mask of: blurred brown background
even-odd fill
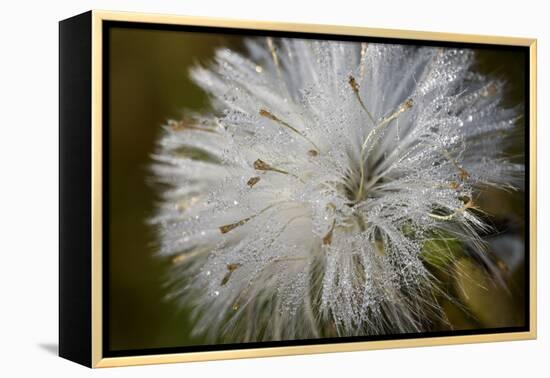
[[[153,151],[163,123],[168,119],[181,117],[184,107],[198,110],[208,106],[206,95],[188,79],[188,69],[195,64],[209,62],[215,48],[221,46],[238,47],[241,38],[221,35],[183,32],[112,28],[110,32],[110,111],[109,115],[110,149],[110,272],[109,276],[110,298],[109,309],[111,349],[116,350],[169,347],[187,345],[193,342],[189,337],[189,327],[185,313],[163,298],[166,294],[163,285],[169,263],[154,256],[156,248],[155,231],[145,221],[153,215],[157,195],[151,179],[150,155]]]
[[[109,107],[110,159],[110,194],[109,296],[110,350],[121,350],[172,347],[204,343],[199,339],[192,339],[189,335],[190,324],[185,309],[180,309],[172,302],[163,300],[166,292],[163,286],[169,262],[154,256],[156,248],[155,231],[146,222],[153,214],[158,195],[150,177],[150,157],[164,121],[169,118],[180,118],[184,109],[200,110],[208,107],[207,97],[188,78],[189,68],[198,63],[209,63],[216,47],[223,46],[242,50],[242,38],[237,36],[176,31],[162,31],[114,27],[110,29],[109,49],[110,99]],[[488,323],[512,325],[523,323],[522,293],[524,289],[521,270],[513,282],[513,295],[496,292],[498,303],[494,304],[495,293],[481,293],[474,297],[476,310],[485,315],[487,309],[493,309],[485,320],[473,320],[448,304],[447,312],[456,329],[492,326]],[[523,100],[523,84],[524,62],[516,52],[482,51],[479,55],[480,69],[508,79],[512,86],[507,100],[514,104]],[[522,225],[523,193],[510,194],[495,193],[485,197],[496,213],[506,211],[505,218],[515,218],[516,228],[513,232],[522,238]],[[523,143],[520,132],[513,152],[521,152]],[[505,300],[498,302],[505,295]]]

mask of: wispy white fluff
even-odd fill
[[[487,187],[513,188],[521,182],[522,167],[508,162],[503,153],[508,131],[515,126],[520,109],[502,107],[503,84],[471,71],[475,57],[472,50],[269,38],[247,41],[247,57],[227,49],[218,50],[211,66],[194,68],[190,76],[211,98],[212,114],[186,114],[183,120],[169,122],[161,136],[153,170],[158,180],[169,185],[154,221],[160,228],[161,254],[173,257],[172,296],[195,312],[194,332],[214,340],[250,341],[425,331],[440,310],[434,295],[439,288],[422,255],[425,242],[444,234],[483,254],[479,231],[486,228],[476,204],[476,194]]]

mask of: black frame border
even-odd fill
[[[92,105],[92,12],[87,12],[59,22],[59,308],[59,356],[90,367],[92,363],[92,305],[91,301],[92,283],[91,261],[92,225],[92,179],[91,175],[92,155],[91,119]]]

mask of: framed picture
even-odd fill
[[[93,11],[60,22],[60,356],[87,366],[98,367],[526,339],[536,338],[536,39],[479,36],[321,25],[306,25]]]

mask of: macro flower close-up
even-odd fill
[[[159,256],[170,259],[169,298],[192,312],[193,333],[211,341],[244,342],[416,333],[453,329],[448,306],[454,306],[475,319],[468,296],[462,295],[469,282],[500,285],[506,293],[506,262],[512,259],[492,252],[498,241],[500,226],[492,217],[491,197],[524,190],[524,163],[515,155],[511,136],[522,121],[523,104],[506,102],[507,80],[476,70],[477,55],[474,49],[400,44],[265,37],[245,39],[246,50],[219,48],[211,61],[195,65],[190,71],[191,80],[208,95],[209,105],[203,111],[191,110],[165,124],[152,157],[152,177],[162,188],[157,212],[148,220],[158,230]]]

